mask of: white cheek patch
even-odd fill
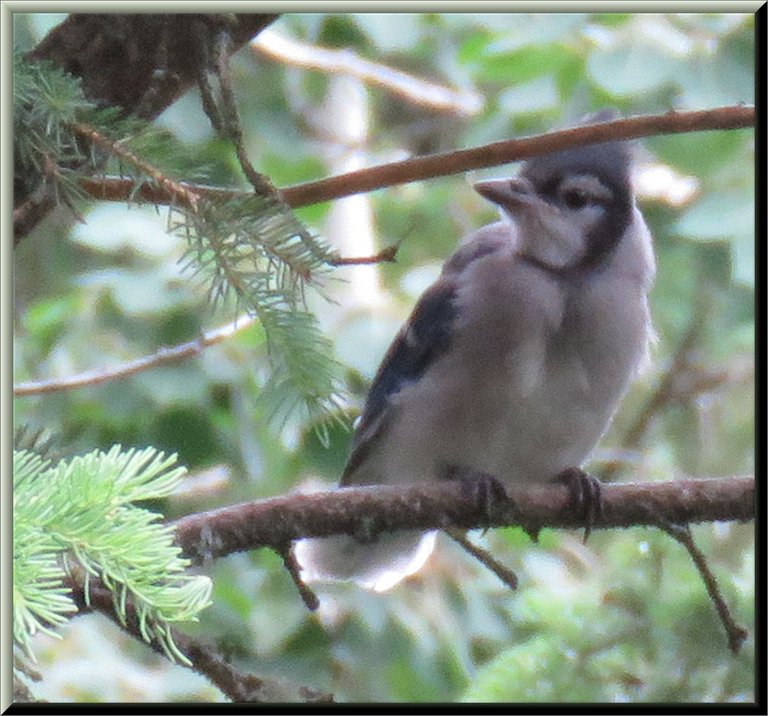
[[[534,257],[555,268],[560,268],[575,264],[583,257],[587,249],[586,236],[584,228],[580,222],[574,221],[563,213],[554,209],[542,215],[537,227],[531,227],[531,235],[526,237],[526,247],[523,253]]]

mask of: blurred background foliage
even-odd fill
[[[305,610],[278,558],[264,551],[233,556],[206,567],[215,582],[213,603],[193,633],[219,646],[239,667],[332,691],[339,701],[753,701],[755,684],[753,637],[735,658],[690,559],[680,546],[654,529],[596,532],[585,546],[576,533],[544,531],[537,545],[515,528],[475,536],[520,574],[521,588],[513,594],[446,539],[423,572],[388,593],[374,595],[345,584],[319,588],[322,606],[317,616]],[[232,62],[249,157],[278,187],[417,154],[461,148],[572,124],[587,111],[610,104],[630,115],[754,102],[754,17],[740,14],[377,14],[285,15]],[[754,472],[754,138],[749,130],[652,137],[642,143],[637,180],[642,208],[654,234],[659,270],[651,305],[659,338],[650,367],[631,390],[590,466],[625,481],[744,475]],[[251,327],[193,359],[114,382],[14,401],[14,422],[55,431],[61,452],[71,454],[120,444],[175,452],[191,472],[184,490],[157,507],[170,517],[337,480],[346,458],[350,433],[333,428],[329,449],[320,445],[312,427],[296,417],[281,427],[267,423],[255,399],[268,371],[259,331]],[[16,248],[14,259],[14,381],[43,379],[111,366],[193,338],[232,319],[231,312],[205,309],[205,284],[190,280],[175,263],[186,247],[166,233],[164,209],[96,203],[81,207],[88,222],[79,225],[65,209],[57,210]],[[325,291],[336,303],[309,297],[347,370],[350,411],[357,411],[386,345],[463,234],[495,219],[494,210],[471,190],[471,179],[514,172],[513,166],[401,186],[299,210],[300,217],[347,256],[361,256],[398,242],[397,264],[338,269]],[[161,659],[97,616],[76,618],[59,642],[41,636],[35,647],[44,680],[33,687],[37,696],[55,700],[221,700],[221,695],[201,677]],[[739,621],[754,634],[754,525],[712,524],[693,528]],[[192,91],[157,120],[186,147],[189,170],[213,184],[243,186],[230,146],[215,137]],[[633,446],[625,441],[697,315],[704,316],[684,366]],[[65,16],[17,13],[14,18],[15,45],[30,48]],[[403,96],[404,79],[393,69],[454,92],[454,104],[438,108]],[[273,54],[279,38],[309,44],[310,68]],[[343,49],[351,70],[324,69],[319,47]]]

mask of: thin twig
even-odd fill
[[[267,703],[288,701],[295,702],[333,702],[332,695],[320,692],[305,686],[294,684],[281,680],[264,678],[252,673],[237,670],[220,654],[211,647],[196,641],[171,628],[173,640],[179,649],[191,663],[191,668],[206,677],[228,697],[235,702]],[[76,577],[70,577],[74,600],[82,614],[94,610],[105,615],[127,633],[140,641],[144,641],[140,622],[133,604],[128,602],[125,609],[125,621],[121,620],[115,610],[113,594],[93,578],[89,583],[88,601],[81,582]],[[155,640],[148,644],[156,653],[165,654],[161,645]]]
[[[256,193],[261,196],[271,197],[277,201],[283,201],[268,177],[257,172],[247,155],[244,144],[242,130],[237,109],[229,64],[230,40],[227,31],[223,30],[216,34],[214,40],[212,69],[218,83],[218,97],[214,96],[213,90],[207,81],[207,77],[202,77],[199,86],[203,100],[203,107],[213,126],[220,134],[226,137],[232,142],[242,171]]]
[[[507,140],[469,149],[424,156],[368,168],[315,181],[283,188],[280,193],[289,207],[297,208],[400,184],[461,173],[476,169],[500,165],[572,147],[603,141],[632,139],[662,134],[724,129],[748,128],[754,126],[754,107],[734,106],[707,110],[650,115],[585,126],[522,138]],[[81,180],[81,187],[96,198],[120,201],[139,199],[156,204],[168,204],[172,198],[161,188],[144,184],[137,188],[132,180],[111,178]],[[242,191],[180,183],[201,195],[220,201],[243,196]]]
[[[688,525],[670,524],[660,523],[659,527],[685,547],[692,559],[704,583],[710,598],[715,606],[721,621],[726,631],[730,650],[734,655],[738,654],[742,645],[748,634],[747,630],[736,623],[722,595],[717,579],[710,569],[705,557],[695,544]]]
[[[301,568],[294,554],[293,546],[290,542],[289,544],[274,548],[278,555],[279,554],[297,589],[306,607],[311,611],[315,611],[319,608],[320,604],[318,597],[302,578],[300,574]]]
[[[62,378],[18,383],[13,389],[14,397],[25,397],[63,391],[81,387],[91,386],[123,378],[170,363],[201,354],[203,349],[224,341],[233,335],[251,326],[257,319],[252,316],[241,316],[230,323],[204,334],[198,339],[171,347],[158,349],[155,353],[109,368],[101,368]],[[334,266],[395,262],[398,245],[393,245],[371,257],[339,257],[330,262]]]
[[[166,176],[155,167],[124,146],[121,142],[112,140],[92,127],[82,123],[73,123],[72,127],[78,135],[112,155],[132,165],[151,178],[167,193],[170,203],[182,205],[193,210],[197,208],[199,197],[192,186],[184,183],[173,180]]]
[[[388,262],[391,263],[396,263],[396,256],[399,249],[399,244],[395,244],[387,247],[375,255],[364,257],[337,257],[328,262],[333,266],[356,265],[362,265],[384,263]]]
[[[486,550],[472,543],[467,537],[465,531],[449,528],[444,531],[465,550],[482,564],[490,570],[506,585],[513,590],[516,590],[518,586],[518,578],[515,572],[510,569],[497,560]]]
[[[243,316],[230,323],[202,335],[198,339],[168,348],[162,348],[152,354],[106,369],[98,369],[65,378],[21,383],[14,387],[14,397],[21,397],[56,392],[80,387],[91,386],[122,378],[163,365],[201,354],[203,349],[221,342],[252,325],[256,319],[250,316]]]
[[[333,49],[302,42],[271,30],[265,30],[249,45],[254,51],[283,63],[305,68],[319,70],[333,74],[344,74],[384,88],[414,104],[467,116],[474,115],[481,111],[484,105],[484,98],[478,93],[449,88],[363,57],[348,49]]]

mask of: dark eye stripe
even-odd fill
[[[600,202],[597,197],[591,196],[585,191],[577,189],[572,189],[565,192],[562,197],[564,203],[568,208],[576,210],[592,204],[599,204]]]

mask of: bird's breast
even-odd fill
[[[451,348],[420,382],[399,395],[399,435],[394,444],[411,448],[399,451],[400,469],[407,469],[408,455],[419,457],[421,473],[454,464],[482,470],[509,482],[547,480],[567,467],[581,465],[602,435],[646,348],[649,333],[645,292],[618,281],[595,282],[579,287],[565,286],[529,273],[505,276],[497,263],[483,275],[485,282],[472,281],[472,290],[459,295],[457,328]]]

